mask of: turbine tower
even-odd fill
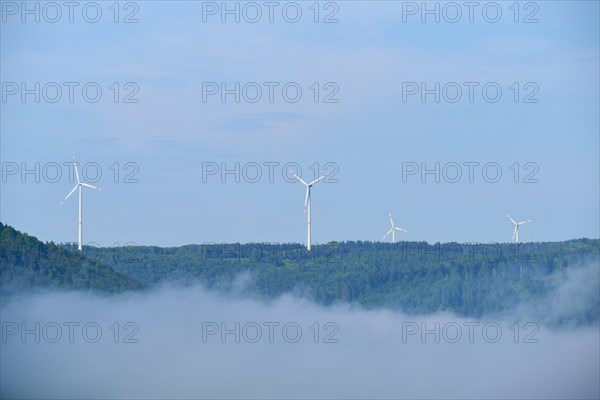
[[[522,225],[531,222],[531,220],[528,220],[520,222],[517,223],[509,214],[506,214],[509,220],[513,223],[515,227],[513,233],[513,237],[512,237],[514,242],[517,243],[519,242],[518,230],[520,225]]]
[[[311,187],[319,181],[320,181],[330,174],[328,173],[309,183],[307,183],[302,179],[298,176],[290,171],[287,172],[295,177],[295,178],[306,186],[306,193],[304,206],[304,210],[307,215],[308,234],[307,235],[307,250],[310,251],[311,247]]]
[[[407,230],[400,228],[395,226],[393,221],[391,212],[390,211],[389,215],[391,226],[391,228],[382,238],[383,241],[387,236],[389,236],[391,232],[392,236],[392,243],[395,243],[395,233],[396,231],[400,231],[407,232]]]
[[[78,250],[82,252],[82,188],[83,186],[91,188],[97,190],[101,190],[103,189],[81,182],[78,172],[75,156],[73,156],[74,167],[76,175],[77,183],[73,189],[69,193],[60,204],[64,204],[67,199],[79,188],[78,198],[79,196],[79,221],[78,228],[79,226],[78,233]]]

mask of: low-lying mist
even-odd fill
[[[291,295],[266,303],[233,293],[225,294],[208,291],[199,286],[187,287],[166,286],[156,290],[104,297],[72,292],[48,292],[13,300],[1,308],[2,336],[0,359],[1,394],[3,398],[478,398],[600,398],[600,336],[598,326],[557,329],[547,322],[568,319],[587,307],[598,307],[598,265],[589,265],[571,271],[548,299],[535,305],[523,305],[499,318],[467,319],[444,313],[421,316],[386,310],[364,310],[341,304],[326,308]]]

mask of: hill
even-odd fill
[[[218,290],[241,290],[245,294],[270,299],[290,292],[304,296],[324,305],[345,301],[369,308],[388,308],[418,314],[448,311],[464,316],[475,317],[502,313],[525,303],[540,307],[566,283],[578,279],[592,288],[588,298],[566,318],[578,324],[598,323],[600,306],[598,289],[600,285],[598,276],[600,240],[580,239],[563,242],[476,244],[408,242],[391,243],[371,242],[335,242],[316,247],[309,253],[300,244],[213,244],[184,246],[175,248],[138,247],[87,249],[88,254],[124,274],[151,285],[167,282],[199,283]],[[577,272],[583,268],[589,271],[587,278]]]
[[[41,242],[33,237],[0,224],[0,287],[3,297],[22,290],[48,288],[113,293],[170,283],[190,285],[199,283],[210,289],[261,298],[267,300],[289,293],[306,297],[320,304],[329,305],[340,302],[354,304],[362,307],[396,309],[415,314],[450,312],[466,317],[478,318],[508,312],[526,304],[543,319],[544,310],[561,307],[568,302],[568,311],[553,319],[554,324],[598,325],[600,318],[600,239],[580,239],[561,242],[480,244],[408,242],[391,243],[373,242],[335,242],[314,246],[310,253],[298,243],[205,244],[166,248],[146,246],[131,246],[116,248],[98,248],[85,246],[82,253],[67,246]]]
[[[0,222],[0,294],[5,299],[16,293],[38,289],[57,289],[78,290],[111,293],[140,289],[146,286],[133,278],[124,275],[97,261],[90,260],[82,254],[70,251],[53,243],[43,243],[34,237],[18,231]]]

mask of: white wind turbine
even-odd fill
[[[517,223],[509,214],[506,214],[509,219],[515,226],[513,233],[513,239],[515,243],[518,243],[519,241],[518,230],[520,225],[522,225],[531,222],[531,220],[528,220],[520,222]]]
[[[101,190],[103,189],[81,182],[78,172],[75,156],[73,156],[74,167],[76,175],[77,183],[74,187],[60,204],[64,204],[67,199],[79,188],[79,215],[78,246],[78,250],[81,251],[82,249],[82,188],[83,186],[91,188],[97,190]]]
[[[294,176],[298,180],[306,186],[306,193],[304,206],[304,210],[307,215],[308,234],[307,241],[307,250],[310,251],[311,247],[311,187],[316,183],[324,178],[330,174],[328,173],[316,179],[309,183],[307,183],[302,179],[298,176],[290,171],[287,172]]]
[[[390,211],[389,216],[391,225],[391,229],[382,237],[382,241],[384,239],[391,234],[392,234],[392,243],[395,243],[395,233],[396,231],[400,231],[407,232],[407,230],[400,228],[395,226],[393,221],[391,212]]]

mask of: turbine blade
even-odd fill
[[[519,222],[518,225],[520,225],[525,224],[531,222],[531,220],[527,220],[525,221]]]
[[[304,185],[309,186],[309,184],[308,184],[301,178],[295,174],[288,170],[288,174],[289,174],[293,175],[296,179],[303,183]]]
[[[60,205],[61,203],[61,205],[65,203],[68,198],[74,193],[79,186],[79,184],[77,184],[69,193],[61,202]]]
[[[394,227],[394,225],[391,212],[389,213],[389,217],[392,228]]]
[[[80,185],[84,186],[97,190],[101,191],[102,189],[98,187],[93,186],[85,183],[80,183]]]
[[[509,218],[512,223],[516,225],[518,223],[508,214],[506,214],[508,218]]]
[[[326,174],[313,181],[308,184],[308,185],[312,185],[323,179],[330,174],[328,173],[326,173]]]
[[[384,239],[392,233],[393,229],[391,229],[382,237],[382,241]]]
[[[307,185],[306,192],[304,207],[304,211],[306,212],[308,203],[309,201],[310,191],[310,187],[308,186]]]
[[[400,231],[407,232],[407,230],[403,229],[404,228],[394,227],[395,230]]]
[[[75,156],[73,156],[74,170],[75,168],[76,178],[78,183],[80,183],[80,178],[78,172],[76,160]]]

